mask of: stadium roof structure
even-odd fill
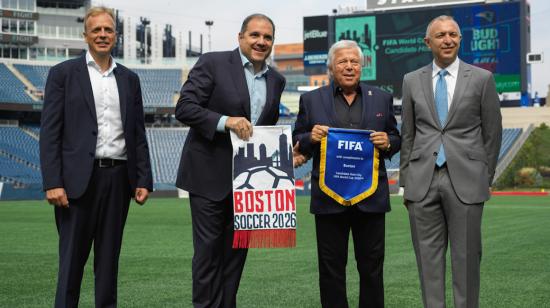
[[[44,7],[51,7],[70,8],[77,8],[89,5],[90,1],[91,0],[37,0],[37,6]]]

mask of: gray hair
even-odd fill
[[[350,40],[340,40],[332,45],[328,51],[327,66],[329,73],[329,77],[332,78],[332,74],[331,67],[334,61],[334,56],[336,52],[337,51],[341,49],[351,49],[355,48],[358,52],[360,58],[360,62],[363,67],[364,63],[364,58],[363,53],[356,41]]]
[[[455,23],[457,27],[459,35],[462,36],[461,33],[460,27],[457,22],[456,22],[452,16],[445,15],[441,15],[437,17],[436,17],[430,21],[430,22],[427,27],[426,32],[425,38],[429,38],[430,31],[433,24],[434,23],[437,21],[451,21]]]

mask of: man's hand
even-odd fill
[[[64,208],[68,208],[69,206],[68,199],[65,191],[64,188],[54,188],[46,191],[46,198],[48,202],[49,203],[56,206]]]
[[[307,161],[307,157],[301,153],[299,151],[299,142],[297,142],[296,145],[293,146],[293,164],[294,168],[300,167],[302,165]]]
[[[374,146],[380,150],[385,151],[389,150],[390,146],[389,138],[386,132],[374,132],[370,134],[370,140],[373,144]]]
[[[148,197],[149,191],[145,188],[136,188],[135,195],[134,199],[138,204],[143,205],[146,201]]]
[[[312,130],[311,133],[311,142],[312,144],[316,144],[320,142],[323,137],[327,136],[329,127],[328,126],[320,125],[315,125]]]
[[[243,140],[248,141],[249,139],[252,135],[252,129],[253,131],[252,124],[244,117],[228,117],[225,124],[225,127],[230,130],[236,133],[239,138]]]

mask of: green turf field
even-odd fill
[[[550,307],[550,197],[494,197],[485,208],[483,222],[483,247],[481,294],[481,307]],[[133,204],[127,222],[120,264],[119,281],[119,307],[191,307],[191,272],[192,242],[189,210],[187,201],[172,199],[151,199],[143,208]],[[44,202],[27,201],[23,202],[0,202],[0,307],[51,307],[55,291],[57,264],[57,238],[52,208]],[[319,307],[317,263],[313,218],[309,213],[307,198],[299,198],[298,203],[298,240],[296,249],[255,249],[250,251],[241,284],[238,300],[238,307]],[[411,242],[407,215],[399,197],[392,198],[393,210],[387,216],[386,239],[385,284],[386,307],[421,307],[418,277]],[[81,294],[81,307],[93,307],[93,282],[92,267],[88,261]],[[351,250],[348,268],[348,296],[351,307],[357,307],[358,281]]]

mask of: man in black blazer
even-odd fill
[[[275,125],[278,119],[280,97],[285,85],[285,79],[265,62],[272,50],[275,28],[273,22],[266,15],[254,14],[244,19],[238,38],[240,47],[232,51],[207,53],[200,57],[182,88],[176,108],[176,119],[191,127],[182,152],[176,185],[180,188],[189,191],[193,230],[194,255],[192,264],[193,284],[193,307],[236,307],[236,296],[247,253],[247,249],[232,249],[233,236],[232,171],[232,147],[228,130],[234,131],[241,139],[246,140],[251,136],[255,125]]]
[[[377,88],[360,83],[363,54],[356,41],[339,41],[330,48],[327,65],[333,81],[328,85],[302,95],[300,99],[299,113],[293,133],[294,144],[298,143],[300,153],[313,158],[310,211],[315,215],[318,255],[321,303],[323,307],[348,307],[346,292],[346,272],[349,232],[352,232],[355,251],[355,256],[360,277],[360,290],[359,307],[384,307],[383,272],[385,221],[385,213],[390,210],[389,190],[384,158],[390,158],[400,150],[400,138],[392,108],[393,100],[391,95]],[[353,129],[366,129],[376,131],[370,134],[370,140],[380,152],[378,186],[375,193],[353,206],[342,206],[319,189],[320,141],[328,132],[329,127]]]
[[[55,307],[77,307],[83,271],[93,242],[94,250],[95,298],[96,307],[115,307],[117,303],[117,282],[118,262],[122,240],[123,231],[131,197],[143,205],[152,189],[152,177],[148,147],[145,132],[141,90],[138,76],[123,66],[115,63],[110,54],[116,40],[113,10],[102,7],[92,7],[84,18],[84,36],[89,48],[85,56],[63,62],[51,68],[47,80],[41,121],[40,144],[40,155],[44,189],[49,203],[55,205],[55,217],[59,235],[59,268]]]

